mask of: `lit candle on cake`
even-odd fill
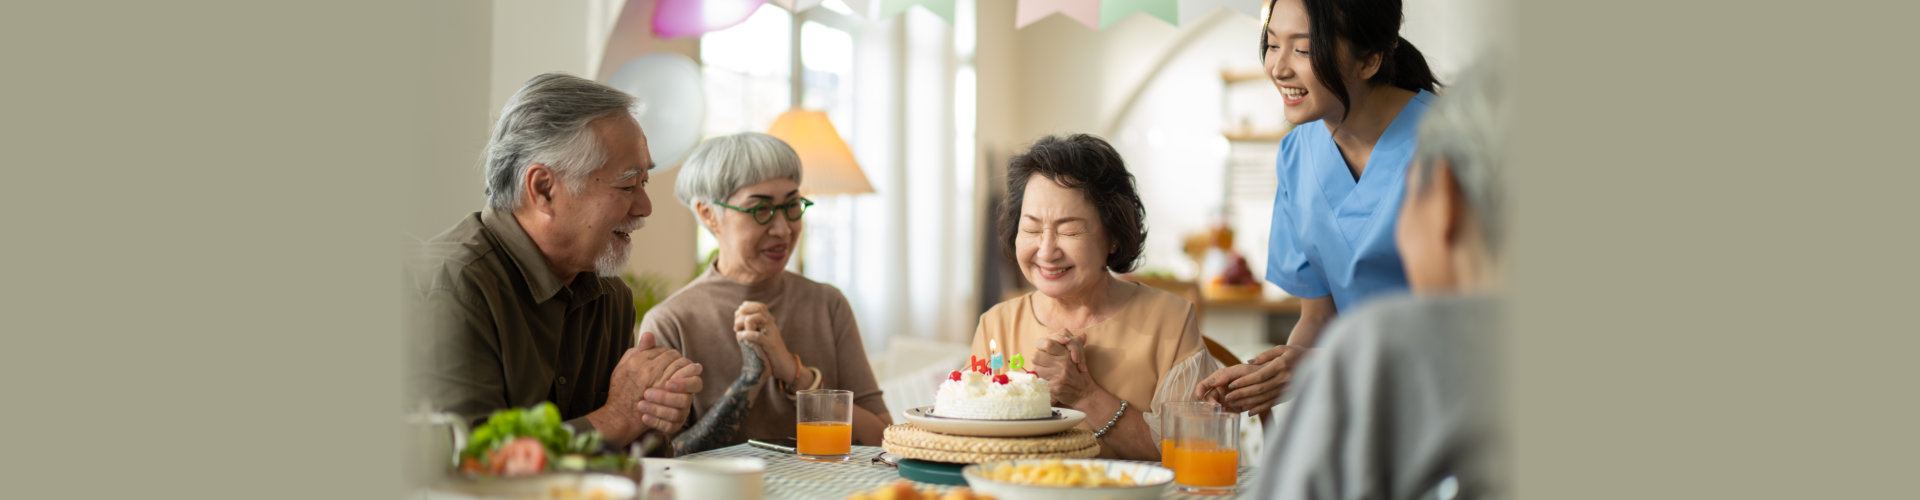
[[[997,350],[997,340],[990,339],[990,350],[992,353],[990,359],[990,365],[994,371],[995,374],[999,374],[1004,362],[1002,355]]]

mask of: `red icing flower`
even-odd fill
[[[962,373],[957,370],[950,373],[949,379],[953,381],[960,381],[962,378]]]
[[[999,384],[1004,385],[1010,383],[1010,379],[1006,374],[1001,374],[993,377],[993,381]]]

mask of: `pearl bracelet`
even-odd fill
[[[1123,399],[1120,404],[1120,408],[1106,424],[1094,433],[1094,437],[1098,439],[1102,438],[1115,424],[1118,419],[1122,417],[1128,406],[1128,402]]]

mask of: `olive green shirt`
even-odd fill
[[[423,245],[412,268],[414,309],[410,314],[415,335],[413,372],[419,397],[439,411],[453,412],[469,419],[482,419],[497,409],[531,406],[547,400],[556,405],[562,417],[579,432],[593,429],[584,416],[606,403],[612,372],[626,350],[635,345],[632,292],[619,278],[601,278],[587,271],[566,282],[552,272],[544,256],[510,213],[489,210],[471,215]]]

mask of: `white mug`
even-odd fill
[[[734,458],[678,460],[671,464],[673,494],[675,499],[718,498],[757,500],[762,498],[765,463],[762,459],[751,457],[736,457]]]

